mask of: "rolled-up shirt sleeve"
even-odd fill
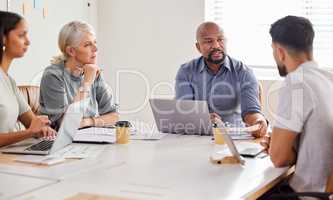
[[[261,108],[259,100],[259,85],[257,80],[252,70],[248,68],[247,69],[242,71],[239,77],[240,81],[240,87],[241,93],[240,91],[241,99],[241,115],[243,119],[247,114],[256,113],[261,113]]]
[[[107,83],[105,81],[101,74],[97,79],[96,84],[96,98],[98,105],[98,109],[99,115],[102,115],[113,112],[117,112],[117,106],[112,100],[112,94],[111,89]]]
[[[41,114],[47,115],[51,121],[56,126],[60,125],[60,121],[65,110],[69,102],[68,101],[65,89],[65,82],[61,79],[61,75],[54,73],[50,73],[49,71],[45,71],[42,78],[40,86],[40,101],[41,111],[40,109]]]
[[[184,66],[181,66],[176,76],[175,93],[176,91],[176,99],[187,100],[194,100],[194,92],[189,79],[189,75],[185,69]]]
[[[308,119],[314,108],[314,99],[313,101],[314,96],[311,89],[307,87],[304,83],[300,82],[293,82],[290,77],[287,77],[285,81],[279,91],[279,95],[276,113],[275,118],[275,122],[274,127],[284,129],[290,130],[297,134],[303,131],[303,126]]]

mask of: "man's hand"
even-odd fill
[[[222,118],[216,113],[210,113],[210,119],[212,123],[216,123],[216,119],[218,119],[222,120]]]
[[[270,136],[269,135],[265,135],[261,141],[260,140],[260,145],[264,147],[266,153],[268,154],[269,153],[270,141]]]
[[[264,116],[260,113],[249,113],[244,117],[244,121],[246,125],[251,126],[258,124],[259,125],[259,129],[255,131],[252,132],[252,135],[257,138],[262,137],[267,133],[267,131],[268,125],[266,120]]]
[[[264,119],[260,119],[256,120],[254,124],[251,125],[259,124],[259,129],[256,131],[252,132],[252,135],[257,138],[265,136],[267,132],[268,125],[266,120]]]

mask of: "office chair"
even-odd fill
[[[37,86],[29,86],[26,85],[22,86],[18,86],[19,90],[22,94],[23,96],[26,100],[28,104],[31,108],[32,112],[36,114],[36,116],[39,112],[39,107],[40,109],[39,102],[40,88]]]
[[[297,193],[299,192],[292,193],[278,194],[274,194],[269,197],[269,199],[276,200],[288,200],[298,198],[303,198],[305,197],[313,199],[326,200],[333,200],[333,169],[327,181],[325,192],[303,192]]]
[[[30,107],[33,113],[37,115],[39,114],[39,108],[40,110],[39,102],[40,88],[37,86],[33,86],[25,85],[23,86],[18,86],[18,88],[22,95],[23,96]],[[18,121],[16,125],[16,128],[19,130],[24,130],[24,126]]]
[[[264,93],[263,88],[263,83],[260,81],[258,81],[259,89],[259,100],[261,108],[262,111],[263,109],[263,105],[264,103],[263,98],[264,98],[263,95],[263,91]]]

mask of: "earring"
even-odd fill
[[[6,47],[4,45],[3,48],[3,53],[5,51]]]

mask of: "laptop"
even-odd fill
[[[76,102],[69,105],[63,119],[56,138],[53,140],[49,140],[35,139],[33,140],[29,139],[21,141],[17,143],[12,144],[1,149],[0,150],[3,153],[25,154],[38,155],[46,155],[51,154],[59,150],[72,143],[72,134],[74,134],[79,127],[84,111],[88,102],[86,99],[82,101]]]
[[[208,106],[206,101],[186,100],[162,99],[150,99],[149,101],[154,117],[156,125],[159,131],[163,133],[173,133],[188,134],[211,135],[212,133],[212,125],[210,120],[210,116]]]

